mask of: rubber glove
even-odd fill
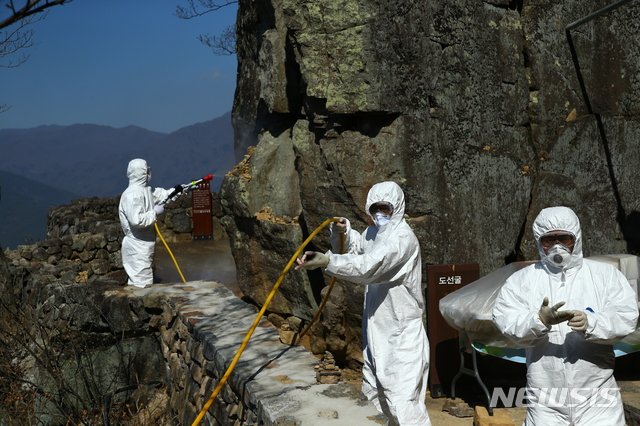
[[[336,233],[340,234],[341,233],[345,233],[347,229],[347,219],[343,217],[339,217],[339,222],[332,222],[331,225],[331,229],[330,229],[332,233]]]
[[[164,211],[164,206],[162,205],[155,205],[154,208],[154,210],[157,214],[158,215],[162,214]]]
[[[308,270],[312,270],[321,267],[326,267],[329,263],[329,257],[326,255],[320,252],[307,251],[301,258],[295,259],[298,264],[295,268],[297,270],[303,268]]]
[[[549,308],[549,301],[547,297],[545,297],[538,313],[541,321],[548,327],[552,325],[558,324],[571,319],[574,315],[574,311],[558,311],[559,308],[565,304],[565,302],[560,302]]]
[[[586,313],[582,311],[578,310],[572,310],[573,316],[569,321],[568,324],[573,331],[583,332],[587,330],[588,324],[588,319]]]

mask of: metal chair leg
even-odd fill
[[[493,409],[491,406],[491,400],[489,392],[487,388],[484,384],[480,376],[478,371],[477,364],[476,351],[472,348],[471,352],[473,367],[473,369],[466,368],[464,365],[465,362],[464,357],[464,347],[460,346],[460,369],[457,375],[453,378],[451,386],[451,393],[452,399],[455,399],[455,388],[457,380],[464,374],[475,378],[481,387],[485,395],[487,402],[487,410],[490,416],[493,416]]]

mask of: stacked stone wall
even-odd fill
[[[186,300],[183,296],[169,296],[160,288],[143,297],[134,295],[135,288],[121,285],[127,277],[122,270],[101,274],[94,271],[95,259],[83,263],[81,259],[71,259],[56,256],[69,248],[75,257],[85,252],[97,253],[109,244],[102,234],[93,235],[87,233],[45,241],[31,246],[21,246],[22,255],[32,258],[29,262],[16,251],[0,253],[8,256],[2,259],[7,273],[2,282],[2,292],[4,296],[2,336],[14,335],[11,345],[17,351],[12,354],[26,371],[38,371],[24,377],[34,382],[33,386],[50,395],[64,395],[64,391],[37,379],[53,377],[45,367],[48,361],[61,372],[55,384],[74,386],[79,366],[91,360],[91,374],[99,378],[90,390],[78,385],[76,391],[84,400],[91,391],[104,395],[113,394],[113,412],[117,405],[126,403],[144,391],[145,402],[153,398],[164,404],[154,412],[161,415],[157,423],[141,423],[164,425],[191,424],[224,373],[228,360],[215,355],[215,348],[204,349],[194,328],[193,312],[184,316],[179,311],[179,305]],[[227,383],[202,425],[257,425],[257,408],[241,398],[243,391]],[[43,425],[63,423],[69,414],[61,412],[54,406],[41,399],[34,402],[41,414],[38,419]],[[117,389],[137,384],[143,390],[116,395]],[[154,388],[144,389],[143,384],[160,381],[163,385],[154,396],[150,393]],[[88,242],[82,250],[73,248],[81,239]],[[37,347],[21,336],[36,336]],[[0,417],[7,415],[0,403]],[[87,245],[96,246],[88,251]],[[96,404],[95,410],[104,409]]]
[[[120,196],[100,198],[96,197],[75,199],[68,205],[53,207],[49,212],[47,224],[47,237],[62,237],[66,235],[75,235],[83,233],[102,233],[111,227],[120,228],[118,208],[120,200]],[[191,194],[180,197],[176,202],[169,203],[165,208],[165,212],[158,217],[157,225],[166,241],[192,241],[193,224],[191,202]]]
[[[148,294],[142,298],[146,310],[151,313],[150,324],[158,329],[161,349],[166,365],[165,381],[169,398],[169,406],[174,417],[184,424],[191,424],[195,419],[224,374],[228,360],[216,355],[212,346],[205,350],[194,325],[196,321],[188,315],[180,314],[178,305],[185,300],[178,296],[169,296],[164,292]],[[237,426],[257,424],[258,415],[256,407],[251,407],[250,401],[242,398],[243,391],[231,382],[227,382],[218,396],[211,405],[206,416],[200,424],[207,425]]]
[[[142,382],[162,381],[164,399],[164,424],[179,424],[177,419],[186,419],[184,424],[190,423],[202,407],[204,397],[212,392],[213,382],[224,373],[224,360],[216,360],[212,353],[204,351],[199,341],[194,338],[192,325],[187,317],[180,315],[176,306],[182,299],[168,297],[162,292],[142,298],[131,295],[132,288],[125,286],[127,277],[122,265],[121,246],[124,235],[118,217],[119,198],[93,198],[74,199],[71,204],[52,208],[49,214],[46,240],[2,252],[3,273],[2,282],[4,298],[2,330],[13,333],[16,327],[23,328],[25,335],[40,336],[38,340],[54,353],[53,342],[65,342],[79,351],[70,354],[61,352],[55,356],[76,367],[89,357],[104,366],[98,373],[105,383],[99,392],[113,394],[113,403],[123,403],[132,397],[131,391],[116,398],[116,388],[129,386],[138,379]],[[211,410],[218,422],[213,424],[211,416],[201,424],[241,425],[254,423],[257,413],[241,401],[240,392],[227,384]],[[191,241],[193,227],[190,195],[168,206],[157,222],[166,241]],[[49,377],[41,366],[45,353],[21,353],[29,347],[25,340],[13,344],[26,369],[36,369],[39,377]],[[65,415],[47,402],[35,401],[43,413],[39,420],[45,425],[65,420]],[[215,214],[222,216],[219,204],[213,203],[214,239],[223,237]],[[129,377],[108,361],[114,357],[129,366]],[[56,390],[37,382],[47,393],[55,394]],[[8,413],[0,408],[0,418]],[[143,351],[145,360],[139,359]]]
[[[121,251],[121,245],[124,234],[121,227],[118,214],[119,197],[91,198],[74,199],[70,204],[51,208],[48,217],[46,239],[30,245],[21,245],[15,250],[4,250],[12,265],[26,268],[30,270],[43,268],[56,278],[63,278],[68,271],[78,274],[75,279],[79,282],[99,280],[124,285],[127,279],[123,269]],[[163,238],[168,242],[181,242],[193,240],[193,221],[191,203],[191,194],[183,195],[177,202],[170,203],[159,217],[157,223]],[[222,216],[222,210],[216,193],[212,193],[212,204],[213,236],[215,240],[223,238],[224,234],[218,218]],[[156,242],[161,244],[160,236]]]

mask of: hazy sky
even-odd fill
[[[236,81],[236,56],[216,56],[196,38],[201,34],[219,35],[223,29],[235,23],[236,5],[187,21],[174,16],[176,5],[186,5],[186,0],[74,0],[69,4],[50,8],[46,18],[28,27],[35,31],[34,39],[39,44],[25,51],[30,56],[27,62],[16,68],[0,68],[0,105],[9,104],[12,109],[0,115],[0,128],[29,128],[45,124],[69,125],[79,123],[87,123],[120,127],[135,125],[151,130],[169,133],[185,126],[213,119],[231,110]],[[0,21],[8,16],[4,6],[8,0],[0,0]],[[6,57],[0,64],[6,64]]]

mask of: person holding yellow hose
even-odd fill
[[[325,254],[318,252],[306,252],[297,262],[296,268],[315,269],[322,266],[328,275],[366,286],[362,328],[363,332],[363,376],[362,391],[389,420],[389,425],[408,426],[431,426],[425,403],[425,399],[429,364],[429,345],[422,319],[424,305],[421,287],[421,258],[418,240],[404,218],[405,203],[402,189],[394,181],[375,184],[368,193],[366,209],[376,225],[370,226],[361,234],[352,229],[349,221],[345,217],[331,224],[332,249]],[[345,254],[338,254],[340,232],[346,234]]]
[[[155,248],[156,232],[154,225],[158,216],[165,211],[162,203],[171,191],[163,188],[152,189],[148,184],[151,178],[151,169],[143,159],[134,159],[129,162],[127,170],[127,176],[129,180],[129,185],[122,195],[119,204],[119,216],[124,235],[121,249],[123,265],[128,277],[128,284],[140,287],[153,284],[152,262]]]

